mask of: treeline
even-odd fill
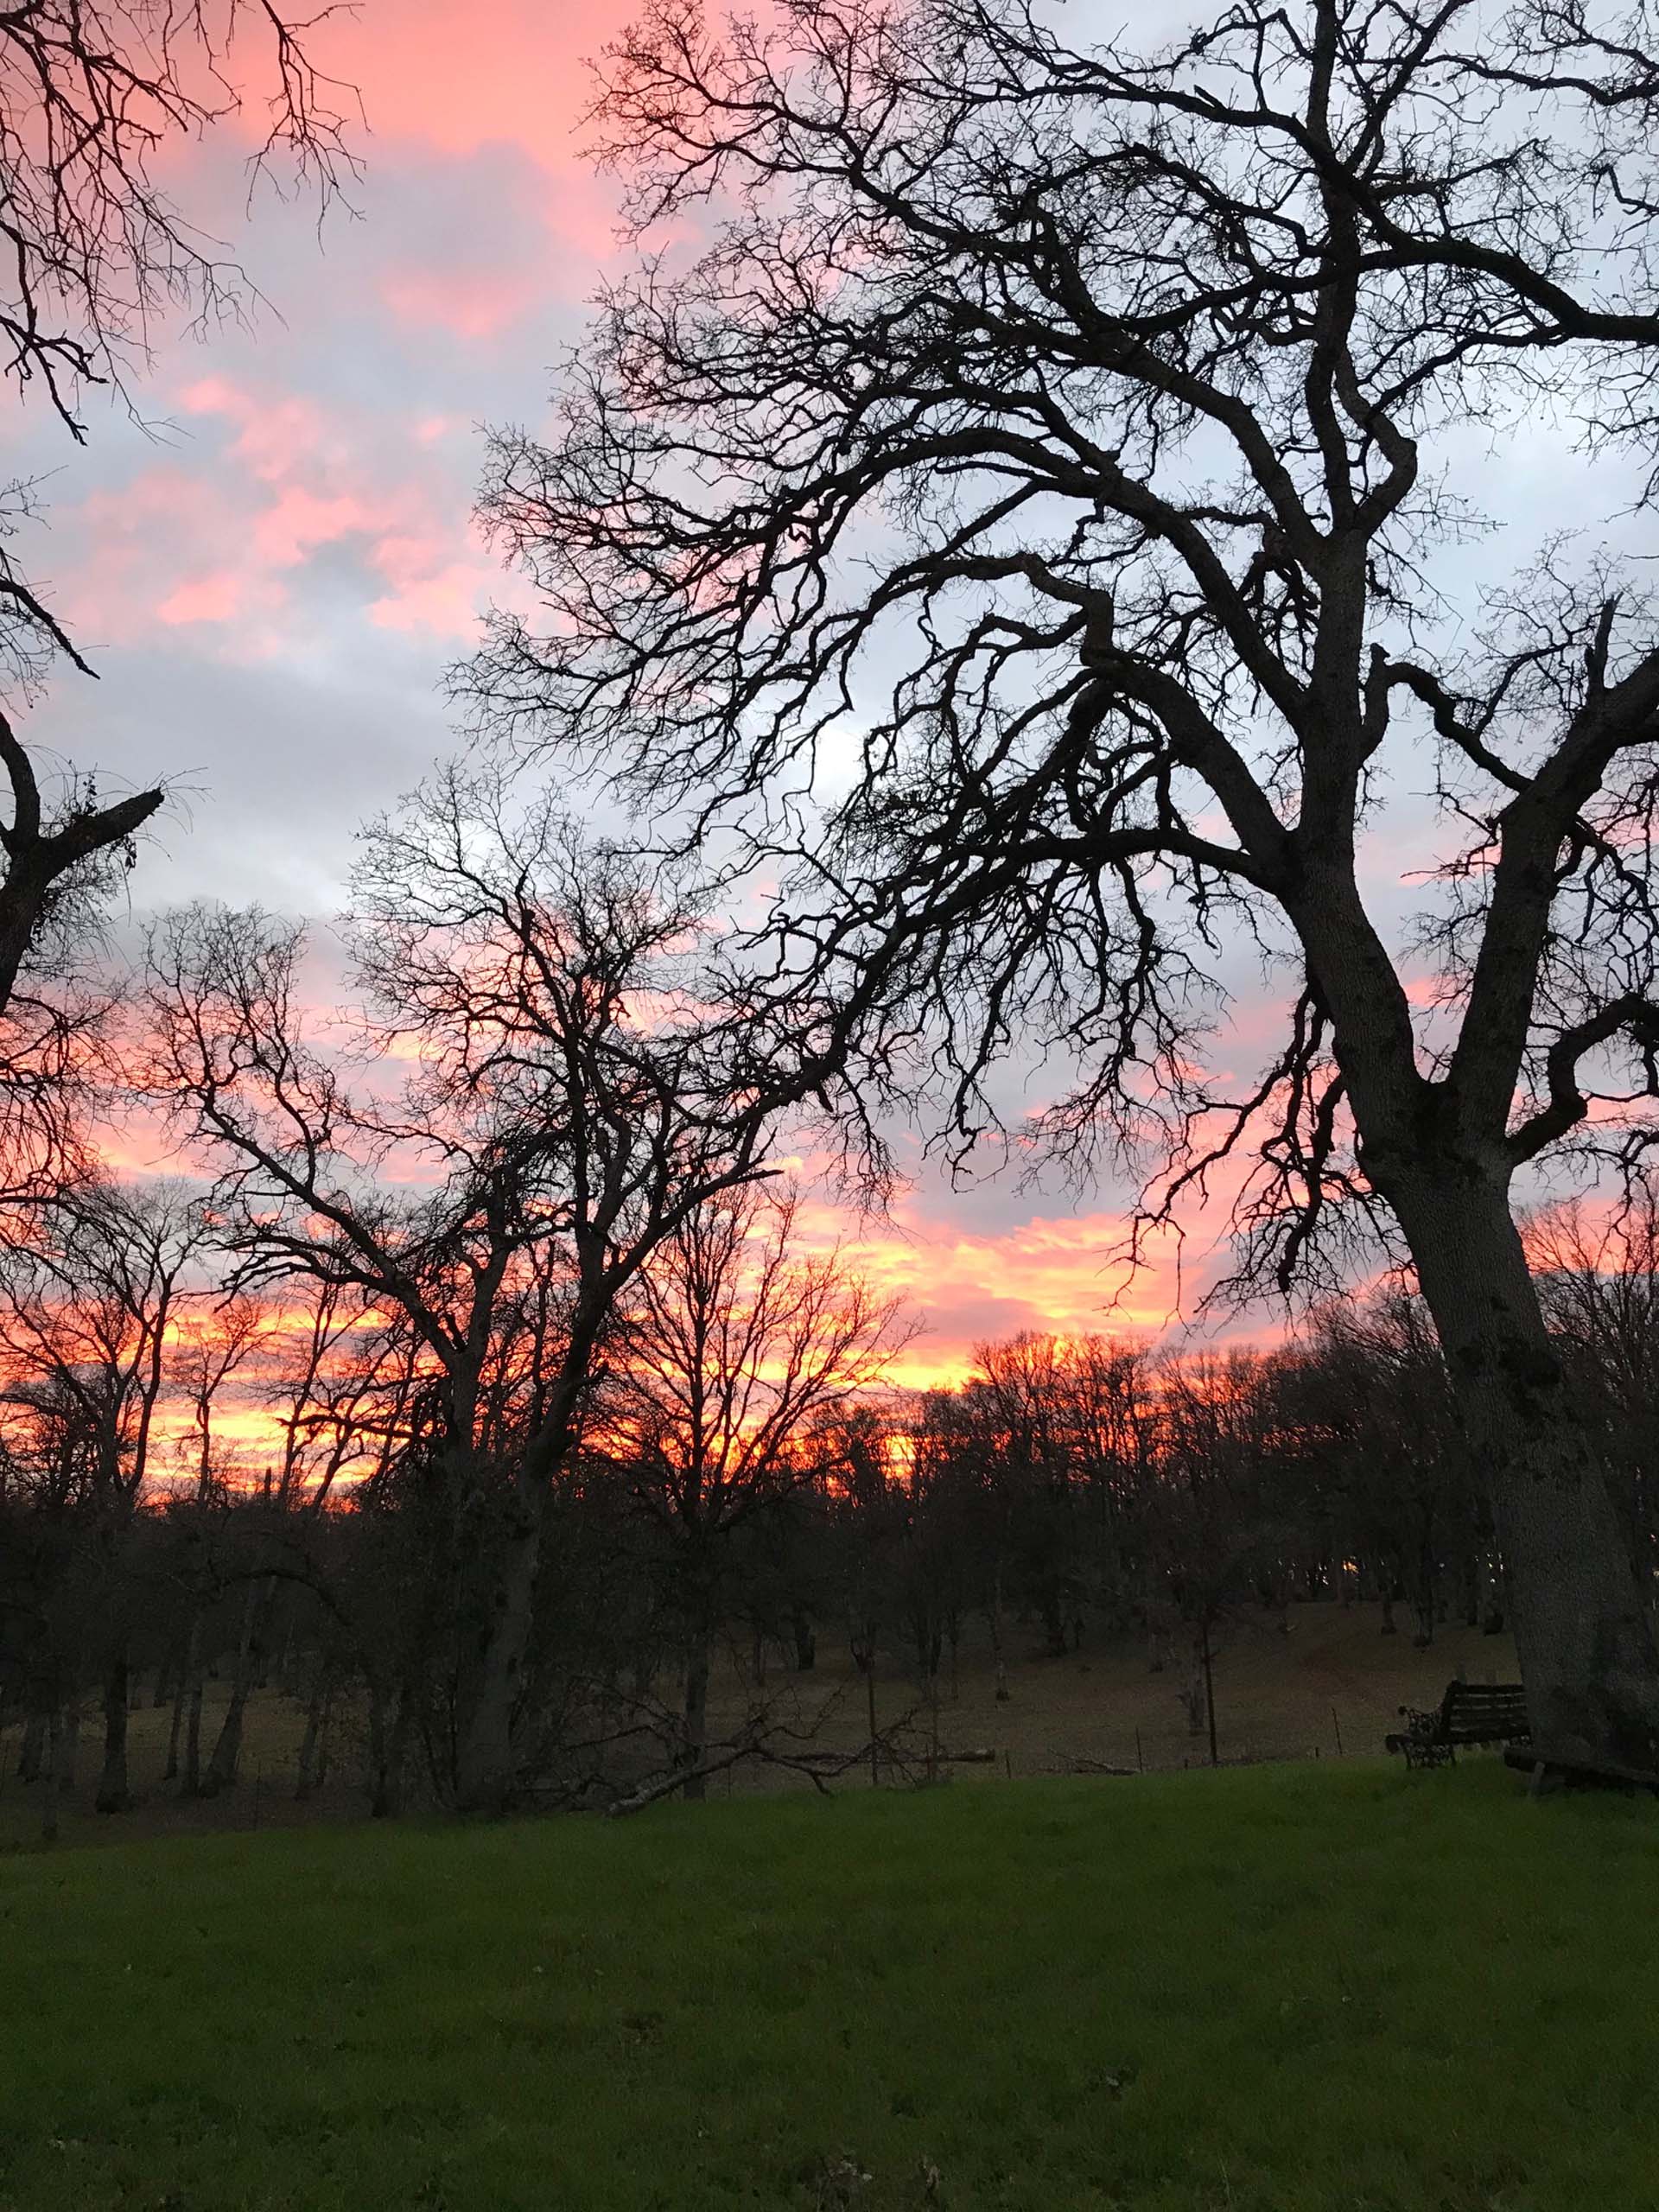
[[[546,1489],[507,1704],[505,1801],[575,1806],[639,1802],[747,1760],[836,1770],[812,1725],[836,1700],[810,1696],[820,1654],[838,1646],[868,1694],[868,1750],[895,1709],[936,1706],[967,1638],[988,1638],[1004,1695],[1009,1654],[1139,1641],[1214,1751],[1214,1660],[1245,1624],[1259,1633],[1309,1599],[1375,1602],[1382,1630],[1427,1643],[1446,1619],[1498,1630],[1506,1618],[1505,1572],[1460,1434],[1443,1361],[1419,1303],[1402,1294],[1328,1308],[1282,1347],[1224,1355],[1026,1334],[985,1348],[960,1388],[917,1395],[883,1382],[904,1324],[831,1254],[804,1255],[791,1200],[753,1185],[704,1198],[657,1246],[608,1315],[569,1455]],[[382,1307],[363,1287],[313,1278],[257,1300],[238,1285],[222,1198],[180,1184],[67,1192],[6,1262],[0,1319],[6,1376],[0,1452],[0,1719],[50,1827],[60,1799],[93,1772],[101,1811],[129,1807],[128,1714],[141,1700],[168,1712],[165,1785],[189,1797],[237,1786],[251,1699],[275,1687],[304,1714],[295,1789],[309,1795],[345,1758],[374,1812],[470,1802],[467,1745],[524,1554],[523,1467],[569,1347],[556,1315],[569,1286],[525,1270],[497,1318],[467,1451],[457,1449],[447,1374],[402,1309]],[[1659,1395],[1659,1241],[1652,1220],[1596,1235],[1570,1210],[1535,1225],[1535,1257],[1594,1447],[1615,1467],[1634,1546],[1653,1558],[1652,1441]]]

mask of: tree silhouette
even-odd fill
[[[435,1408],[434,1452],[451,1494],[500,1518],[477,1608],[454,1788],[463,1806],[499,1809],[519,1782],[515,1738],[550,1499],[580,1445],[620,1303],[651,1258],[699,1208],[768,1173],[769,1117],[764,1100],[736,1093],[721,1019],[697,995],[701,896],[693,884],[653,874],[635,855],[590,839],[549,805],[514,810],[497,779],[447,770],[365,834],[351,947],[366,1002],[367,1066],[353,1069],[307,1026],[299,981],[303,935],[259,914],[188,908],[156,931],[149,957],[147,1086],[217,1171],[214,1197],[244,1287],[301,1277],[370,1299],[411,1337]],[[386,1097],[372,1073],[379,1058],[404,1063],[408,1079]]]
[[[607,768],[632,798],[741,823],[780,892],[768,983],[809,1063],[859,1065],[878,1098],[944,1069],[959,1142],[995,1126],[986,1072],[1033,1027],[1081,1071],[1037,1130],[1079,1160],[1152,1156],[1139,1224],[1166,1223],[1226,1155],[1250,1166],[1236,1207],[1239,1287],[1329,1272],[1346,1230],[1403,1240],[1434,1319],[1510,1562],[1538,1744],[1565,1757],[1649,1764],[1659,1751],[1659,1667],[1647,1603],[1592,1444],[1575,1424],[1510,1205],[1517,1171],[1564,1144],[1637,1170],[1659,1123],[1659,950],[1651,869],[1659,654],[1649,604],[1617,563],[1554,547],[1489,601],[1472,645],[1425,575],[1426,551],[1473,524],[1444,484],[1457,434],[1516,435],[1548,408],[1653,485],[1656,54],[1643,9],[1602,29],[1574,0],[1525,0],[1496,22],[1462,0],[1237,2],[1157,53],[1072,44],[1020,0],[794,6],[715,35],[683,0],[659,0],[608,57],[597,130],[628,178],[642,252],[567,371],[553,438],[497,437],[486,509],[548,610],[535,626],[505,614],[461,684],[499,731]],[[1403,750],[1436,762],[1440,826],[1411,856],[1422,891],[1414,945],[1396,945],[1363,896],[1361,840]],[[1224,941],[1253,936],[1284,983],[1282,1041],[1242,1086],[1205,1039],[1225,1008],[1212,976]],[[1439,974],[1432,1023],[1408,996],[1403,957],[1425,949]],[[844,797],[810,804],[828,740]]]
[[[251,44],[262,54],[265,129],[254,139],[254,168],[272,164],[313,185],[324,206],[356,167],[342,136],[344,89],[319,74],[307,54],[307,35],[321,18],[291,21],[272,0],[216,0],[180,8],[165,0],[33,0],[0,16],[0,365],[22,399],[35,391],[76,442],[85,442],[84,402],[92,388],[124,391],[162,316],[181,314],[201,327],[245,316],[257,296],[245,275],[156,179],[156,164],[175,147],[242,112],[251,93],[239,67]],[[12,805],[0,834],[0,1131],[10,1185],[37,1181],[63,1168],[62,1101],[97,1003],[84,992],[64,992],[57,938],[135,855],[134,837],[165,802],[158,786],[100,801],[93,779],[79,777],[54,798],[7,715],[0,710],[0,758]],[[57,618],[11,558],[7,541],[35,509],[32,483],[0,486],[0,672],[9,690],[30,695],[59,654],[92,672]],[[20,990],[20,977],[45,966],[45,984]]]

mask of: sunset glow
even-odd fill
[[[454,11],[436,0],[377,0],[372,25],[344,14],[327,24],[320,60],[362,92],[371,131],[360,223],[341,214],[317,238],[302,213],[257,198],[249,251],[271,306],[253,329],[168,334],[158,347],[145,413],[165,427],[156,439],[100,424],[96,468],[53,451],[52,568],[67,609],[108,679],[94,696],[64,683],[37,712],[35,735],[131,778],[161,770],[179,780],[175,814],[144,849],[132,897],[141,912],[201,893],[325,918],[343,901],[353,826],[418,779],[454,740],[438,691],[445,664],[469,645],[481,607],[518,591],[471,521],[484,421],[537,419],[545,403],[548,361],[572,338],[613,253],[614,188],[582,158],[580,119],[592,87],[584,65],[629,19],[621,0],[551,11],[521,0],[482,0],[457,40]],[[819,1208],[814,1233],[848,1240],[874,1279],[911,1299],[924,1325],[899,1371],[913,1385],[960,1376],[978,1339],[1023,1328],[1148,1330],[1163,1326],[1178,1304],[1173,1255],[1127,1290],[1110,1256],[1122,1237],[1121,1192],[1033,1194],[1025,1203],[971,1185],[899,1201],[889,1224]],[[223,146],[172,157],[181,200],[223,189]],[[121,1173],[167,1166],[147,1130],[111,1131],[108,1157]]]

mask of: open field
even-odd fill
[[[1414,1651],[1408,1636],[1382,1637],[1378,1608],[1317,1604],[1292,1608],[1284,1634],[1275,1615],[1243,1621],[1229,1634],[1215,1665],[1220,1753],[1226,1761],[1335,1757],[1379,1751],[1401,1703],[1433,1704],[1451,1678],[1514,1679],[1512,1641],[1448,1624],[1427,1651]],[[1016,1630],[1009,1645],[1010,1700],[998,1704],[985,1628],[973,1623],[956,1682],[942,1675],[938,1730],[944,1748],[993,1748],[994,1766],[961,1768],[964,1781],[1068,1772],[1078,1763],[1166,1770],[1207,1758],[1207,1742],[1191,1735],[1176,1693],[1183,1678],[1174,1668],[1151,1675],[1138,1640],[1055,1660],[1033,1656],[1030,1635]],[[65,1815],[64,1840],[79,1842],[130,1834],[253,1827],[363,1816],[362,1753],[348,1718],[338,1733],[327,1788],[302,1807],[292,1796],[303,1718],[297,1706],[272,1689],[250,1705],[241,1785],[214,1801],[182,1805],[162,1777],[169,1713],[143,1700],[130,1717],[130,1766],[139,1809],[112,1821],[90,1811],[99,1752],[95,1707],[85,1721],[74,1808]],[[814,1673],[798,1678],[774,1661],[761,1692],[807,1726],[820,1712],[824,1744],[852,1747],[866,1738],[865,1693],[842,1644],[825,1635]],[[14,1778],[18,1732],[0,1736],[0,1849],[32,1841],[40,1824],[33,1793],[22,1790]],[[931,1714],[898,1656],[887,1656],[878,1684],[878,1719],[885,1725],[912,1711],[918,1741],[931,1735]],[[748,1688],[734,1666],[716,1683],[713,1726],[736,1720]],[[718,1780],[716,1788],[805,1787],[798,1779],[765,1770]],[[211,1746],[227,1690],[210,1683],[204,1742]]]
[[[0,2206],[7,2212],[710,2212],[716,2207],[1037,2212],[1649,2212],[1659,2197],[1659,2034],[1650,1998],[1659,1975],[1659,1808],[1605,1796],[1532,1802],[1495,1762],[1416,1778],[1357,1760],[1199,1774],[669,1807],[627,1824],[576,1820],[199,1837],[0,1861],[5,1994],[0,2090]]]

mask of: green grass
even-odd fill
[[[9,2212],[143,2206],[200,2212],[448,2208],[449,2212],[696,2212],[712,2207],[999,2208],[1038,2212],[1123,2205],[1164,2212],[1614,2212],[1659,2205],[1659,1810],[1621,1799],[1529,1801],[1495,1764],[1417,1778],[1361,1764],[667,1808],[629,1824],[326,1829],[165,1841],[0,1860],[0,2205]]]

